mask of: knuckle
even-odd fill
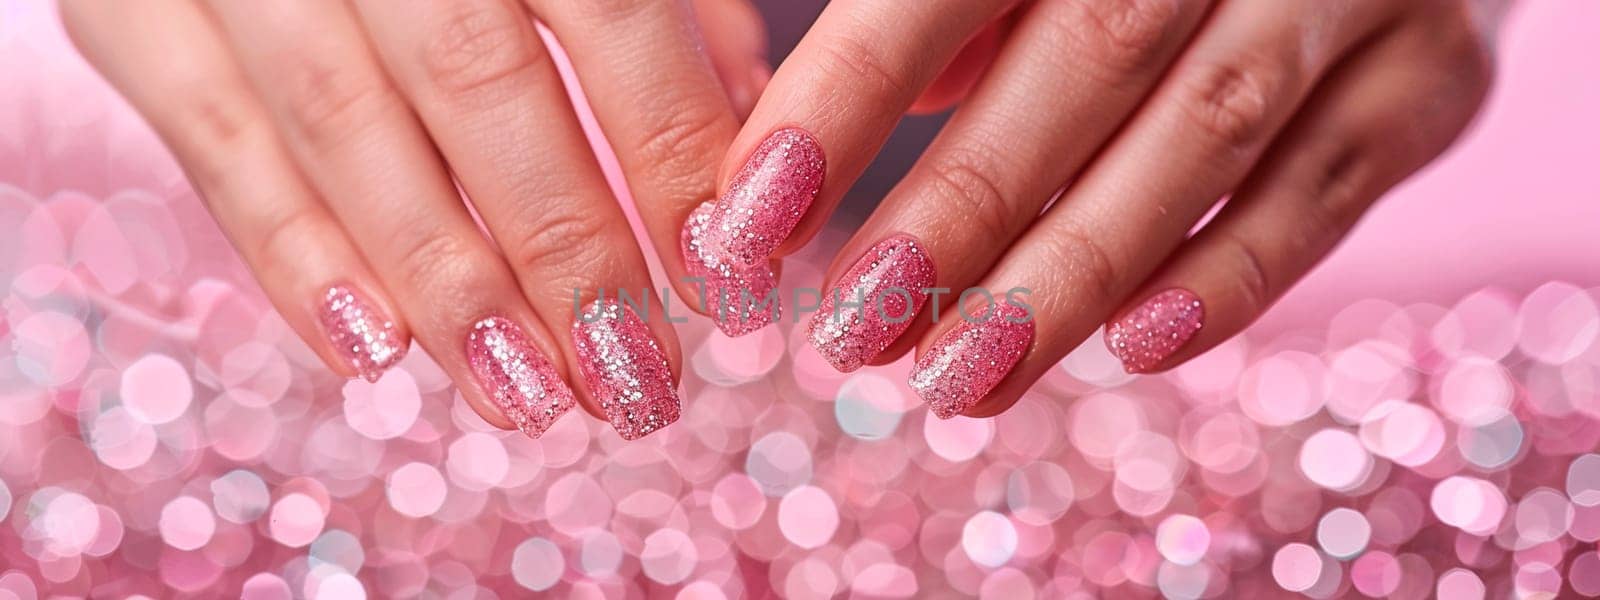
[[[652,4],[660,3],[660,0],[585,0],[574,2],[567,0],[554,0],[554,2],[562,4],[567,8],[578,11],[579,16],[602,23],[613,23],[630,20],[650,8]]]
[[[1041,246],[1048,261],[1057,266],[1065,280],[1086,295],[1086,304],[1108,306],[1121,297],[1120,286],[1122,279],[1111,254],[1099,239],[1079,226],[1069,225],[1054,229]]]
[[[399,101],[380,75],[360,68],[334,66],[313,58],[303,58],[290,61],[295,64],[289,77],[284,99],[287,116],[299,134],[311,140],[324,141],[354,134],[377,115],[398,105]]]
[[[673,110],[653,111],[653,122],[645,126],[635,150],[644,166],[643,172],[651,179],[650,188],[660,194],[685,195],[685,200],[696,200],[714,195],[715,181],[706,175],[715,169],[708,161],[723,153],[732,134],[724,128],[724,123],[712,104],[697,102],[684,104],[682,108]]]
[[[974,229],[987,240],[1009,240],[1014,233],[1013,218],[1010,207],[1014,204],[1001,186],[990,159],[980,158],[981,152],[957,151],[942,154],[930,166],[930,182],[936,196],[946,203],[952,214],[962,215],[962,226]]]
[[[1247,314],[1260,314],[1267,309],[1273,295],[1265,265],[1256,247],[1234,234],[1224,234],[1225,244],[1235,264],[1234,271],[1236,275],[1234,279],[1239,294],[1247,309]]]
[[[183,130],[182,138],[200,148],[217,149],[232,147],[256,125],[246,107],[250,105],[234,94],[202,91],[184,96],[177,108],[176,112],[182,116],[175,121]]]
[[[560,273],[586,273],[599,263],[604,245],[597,241],[604,239],[605,222],[584,211],[571,209],[549,210],[550,206],[576,207],[585,205],[587,201],[582,199],[565,200],[547,197],[539,207],[528,206],[521,222],[529,224],[509,250],[508,258],[517,272]]]
[[[1255,146],[1266,138],[1274,110],[1272,89],[1259,69],[1246,64],[1222,64],[1202,66],[1193,74],[1180,80],[1176,101],[1189,120],[1226,147],[1240,149]]]
[[[411,241],[403,243],[399,249],[401,253],[400,263],[402,272],[414,289],[433,289],[438,282],[464,281],[474,263],[467,242],[450,233],[443,227],[421,227],[412,235],[402,237]]]
[[[320,225],[326,224],[313,211],[297,210],[279,216],[266,224],[260,237],[254,248],[257,259],[269,264],[294,264],[298,258],[304,256],[307,248],[322,242]]]
[[[430,83],[447,94],[458,95],[487,87],[521,73],[525,73],[544,56],[542,43],[532,40],[516,19],[496,3],[463,3],[447,11],[437,29],[421,49],[420,63]]]
[[[1063,32],[1076,48],[1097,61],[1122,71],[1131,71],[1150,66],[1177,29],[1180,4],[1171,0],[1059,0],[1057,10],[1051,11],[1058,31]]]
[[[822,54],[820,63],[824,71],[840,79],[853,83],[870,83],[873,96],[877,98],[911,100],[917,90],[909,77],[890,63],[881,47],[867,43],[853,33],[829,35],[825,43],[819,44]]]

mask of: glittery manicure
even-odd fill
[[[1204,309],[1201,301],[1195,294],[1185,289],[1175,288],[1156,294],[1118,321],[1109,325],[1106,334],[1106,343],[1111,353],[1121,360],[1128,373],[1145,373],[1154,369],[1184,346],[1203,327]]]
[[[521,329],[507,319],[496,317],[488,317],[477,322],[468,336],[466,350],[468,361],[480,386],[502,412],[526,435],[537,438],[574,405],[574,396],[550,361],[531,345]]]
[[[781,301],[774,292],[778,280],[769,265],[764,262],[752,267],[736,267],[716,256],[705,242],[715,203],[707,202],[700,205],[691,215],[681,236],[681,247],[689,276],[704,279],[704,304],[719,328],[729,337],[736,337],[753,332],[777,320],[781,314]],[[763,304],[770,297],[771,305]]]
[[[582,374],[588,386],[612,425],[623,439],[634,440],[673,423],[679,418],[681,406],[665,355],[645,323],[629,308],[613,299],[591,302],[574,323],[573,336]]]
[[[999,303],[988,315],[972,314],[957,327],[939,338],[924,356],[916,363],[908,383],[939,418],[949,419],[969,409],[986,395],[1003,379],[1026,352],[1034,336],[1034,322],[1026,309],[1007,303]]]
[[[854,264],[835,287],[825,297],[810,322],[809,337],[811,345],[839,371],[848,372],[856,370],[890,346],[913,323],[913,318],[928,298],[925,290],[935,283],[935,269],[924,248],[911,236],[899,235],[879,242]]]
[[[768,259],[799,222],[820,191],[825,173],[824,153],[818,141],[803,129],[789,128],[773,132],[753,153],[731,183],[726,193],[717,204],[711,220],[713,244],[718,255],[737,266],[753,267]]]
[[[319,318],[329,340],[338,353],[345,358],[361,377],[369,381],[376,381],[383,372],[400,361],[408,351],[409,341],[398,329],[397,325],[352,289],[342,286],[334,286],[327,290],[319,307]]]

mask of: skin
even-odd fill
[[[828,290],[873,244],[900,233],[921,239],[938,270],[938,288],[1030,289],[1037,333],[1028,351],[1003,381],[964,415],[989,417],[1010,407],[1033,383],[1095,331],[1161,290],[1187,288],[1205,301],[1205,328],[1155,370],[1170,368],[1240,332],[1328,253],[1382,194],[1445,150],[1476,114],[1492,82],[1491,37],[1507,3],[1473,0],[1323,2],[1315,0],[950,0],[919,3],[857,0],[833,3],[777,72],[722,166],[723,181],[771,130],[795,126],[811,132],[825,149],[829,171],[820,197],[775,255],[795,251],[814,234],[905,113],[959,106],[936,140],[838,255],[821,287]],[[961,320],[946,296],[938,323],[925,307],[914,325],[870,364],[886,364],[915,349],[920,355]],[[1230,198],[1208,225],[1189,235],[1223,197]]]
[[[649,271],[621,208],[613,197],[574,112],[553,60],[531,18],[535,16],[566,49],[595,114],[623,167],[635,204],[673,282],[685,278],[677,237],[691,210],[714,194],[714,168],[767,79],[760,16],[743,0],[569,2],[565,0],[290,0],[264,3],[239,0],[157,0],[134,2],[61,1],[62,21],[85,55],[161,134],[282,315],[337,373],[355,374],[324,337],[317,321],[317,301],[331,284],[356,288],[414,339],[458,382],[465,398],[487,421],[504,428],[511,425],[474,381],[463,347],[473,322],[495,314],[518,324],[572,386],[582,406],[600,414],[579,373],[571,340],[574,288],[586,304],[601,289],[651,290]],[[678,341],[665,319],[649,320],[676,377],[682,371]]]

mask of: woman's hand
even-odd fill
[[[650,275],[621,208],[611,194],[533,17],[546,24],[569,53],[598,120],[619,157],[646,230],[665,246],[669,275],[682,276],[677,233],[697,205],[713,195],[715,163],[739,128],[729,97],[753,98],[765,82],[760,34],[711,44],[716,60],[707,60],[688,4],[650,0],[352,0],[153,0],[138,2],[62,1],[63,19],[81,50],[159,131],[282,315],[337,372],[373,379],[404,357],[412,335],[457,382],[468,401],[490,422],[538,436],[578,400],[630,440],[669,424],[678,417],[679,346],[661,313],[641,319],[614,303],[616,289],[649,297]],[[727,6],[712,31],[761,31],[742,0],[700,0],[700,8]],[[575,307],[592,302],[603,289],[607,299],[598,322],[574,317]]]
[[[718,253],[734,264],[753,264],[798,248],[817,230],[908,108],[963,103],[919,162],[846,245],[826,280],[831,291],[812,321],[811,343],[841,371],[884,363],[920,346],[910,384],[940,417],[996,415],[1104,322],[1110,321],[1107,343],[1130,372],[1167,369],[1241,331],[1326,254],[1379,196],[1444,150],[1476,113],[1491,82],[1489,34],[1503,7],[1481,0],[1039,0],[1020,4],[1010,0],[854,0],[832,3],[774,78],[733,147],[724,174],[737,170],[710,223]],[[1190,235],[1223,196],[1231,198],[1213,220]]]

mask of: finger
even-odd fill
[[[567,0],[527,0],[536,15],[549,26],[569,54],[587,98],[621,166],[639,218],[678,294],[694,309],[705,313],[712,308],[696,282],[703,281],[708,293],[716,284],[733,285],[731,278],[771,279],[771,270],[765,263],[731,271],[682,252],[690,216],[697,206],[714,196],[715,160],[724,155],[739,123],[691,25],[692,17],[685,3],[650,0],[626,0],[603,2],[571,2]],[[716,321],[730,335],[748,333],[776,319],[772,312],[759,312],[751,319]]]
[[[749,0],[694,0],[693,6],[707,54],[726,92],[733,109],[741,121],[748,116],[773,74],[767,58],[768,46],[765,24],[760,12]]]
[[[1392,4],[1375,1],[1340,3],[1242,0],[1220,3],[1198,35],[1135,114],[1066,191],[1007,253],[983,284],[990,289],[1025,288],[1038,338],[1016,364],[981,369],[982,381],[995,387],[979,395],[975,386],[954,386],[919,369],[913,371],[914,386],[938,414],[991,414],[1010,405],[1036,380],[1091,332],[1174,249],[1203,214],[1238,183],[1330,65],[1394,13]],[[933,341],[918,360],[933,363],[962,345]],[[1301,23],[1331,23],[1309,36]],[[947,316],[940,325],[947,330],[961,320]],[[960,323],[964,331],[984,324]]]
[[[949,64],[908,109],[908,113],[918,115],[935,114],[947,110],[966,97],[977,84],[999,54],[1013,24],[1011,18],[1001,18],[992,22],[972,38]]]
[[[424,131],[383,72],[345,3],[299,0],[265,3],[213,0],[208,4],[284,137],[301,170],[314,183],[398,301],[419,342],[454,380],[479,414],[501,427],[513,425],[536,437],[573,405],[572,391],[560,378],[563,367],[550,335],[528,307],[508,268],[475,226]],[[519,383],[507,391],[506,382],[515,379]]]
[[[716,252],[735,265],[750,266],[799,247],[825,222],[828,214],[880,148],[899,119],[972,35],[1010,6],[1013,1],[905,2],[873,0],[830,4],[794,52],[785,60],[729,153],[723,172],[742,164],[724,189],[711,220]],[[884,43],[885,32],[893,32],[891,43]]]
[[[184,0],[155,0],[138,4],[67,1],[60,5],[65,23],[81,50],[151,123],[183,166],[204,201],[286,321],[334,371],[373,380],[404,357],[410,341],[406,326],[388,315],[397,315],[394,305],[345,232],[301,178],[263,108],[228,53],[224,43],[205,17]]]
[[[1345,61],[1321,87],[1222,211],[1135,294],[1108,327],[1106,342],[1130,372],[1148,372],[1173,367],[1237,334],[1255,320],[1338,243],[1377,198],[1442,152],[1469,122],[1487,92],[1492,68],[1481,38],[1471,33],[1472,25],[1444,16],[1417,22],[1402,34],[1391,36]],[[1441,45],[1436,38],[1440,32],[1460,32]],[[1401,107],[1424,107],[1429,110],[1411,112]]]
[[[529,304],[559,340],[575,340],[577,308],[622,289],[639,301],[651,298],[649,272],[619,205],[613,198],[570,103],[553,61],[522,6],[506,0],[407,1],[359,0],[354,3],[381,57],[402,94],[408,99],[510,265]],[[636,438],[675,421],[680,408],[670,368],[662,368],[646,403],[624,405],[607,393],[611,384],[594,380],[576,341],[559,344],[567,364],[577,365],[587,384],[583,393],[626,440]],[[650,319],[649,339],[673,340],[674,334],[665,319]],[[668,353],[662,350],[638,359],[666,364]]]
[[[1204,2],[1040,2],[1026,12],[987,77],[941,131],[919,161],[839,253],[826,284],[832,289],[811,321],[811,344],[838,369],[851,370],[863,364],[889,362],[911,349],[938,314],[947,314],[956,297],[942,297],[940,290],[962,290],[974,284],[1038,215],[1054,194],[1085,165],[1146,96],[1206,14]],[[870,263],[892,239],[919,239],[926,261],[937,266],[937,276],[928,281],[901,281],[916,306],[931,306],[919,318],[892,322],[877,310],[836,312],[839,290],[861,289],[869,273],[854,266]],[[908,272],[933,273],[907,262]],[[1069,57],[1070,67],[1060,68],[1057,57]],[[862,289],[866,298],[880,295],[876,290]]]

